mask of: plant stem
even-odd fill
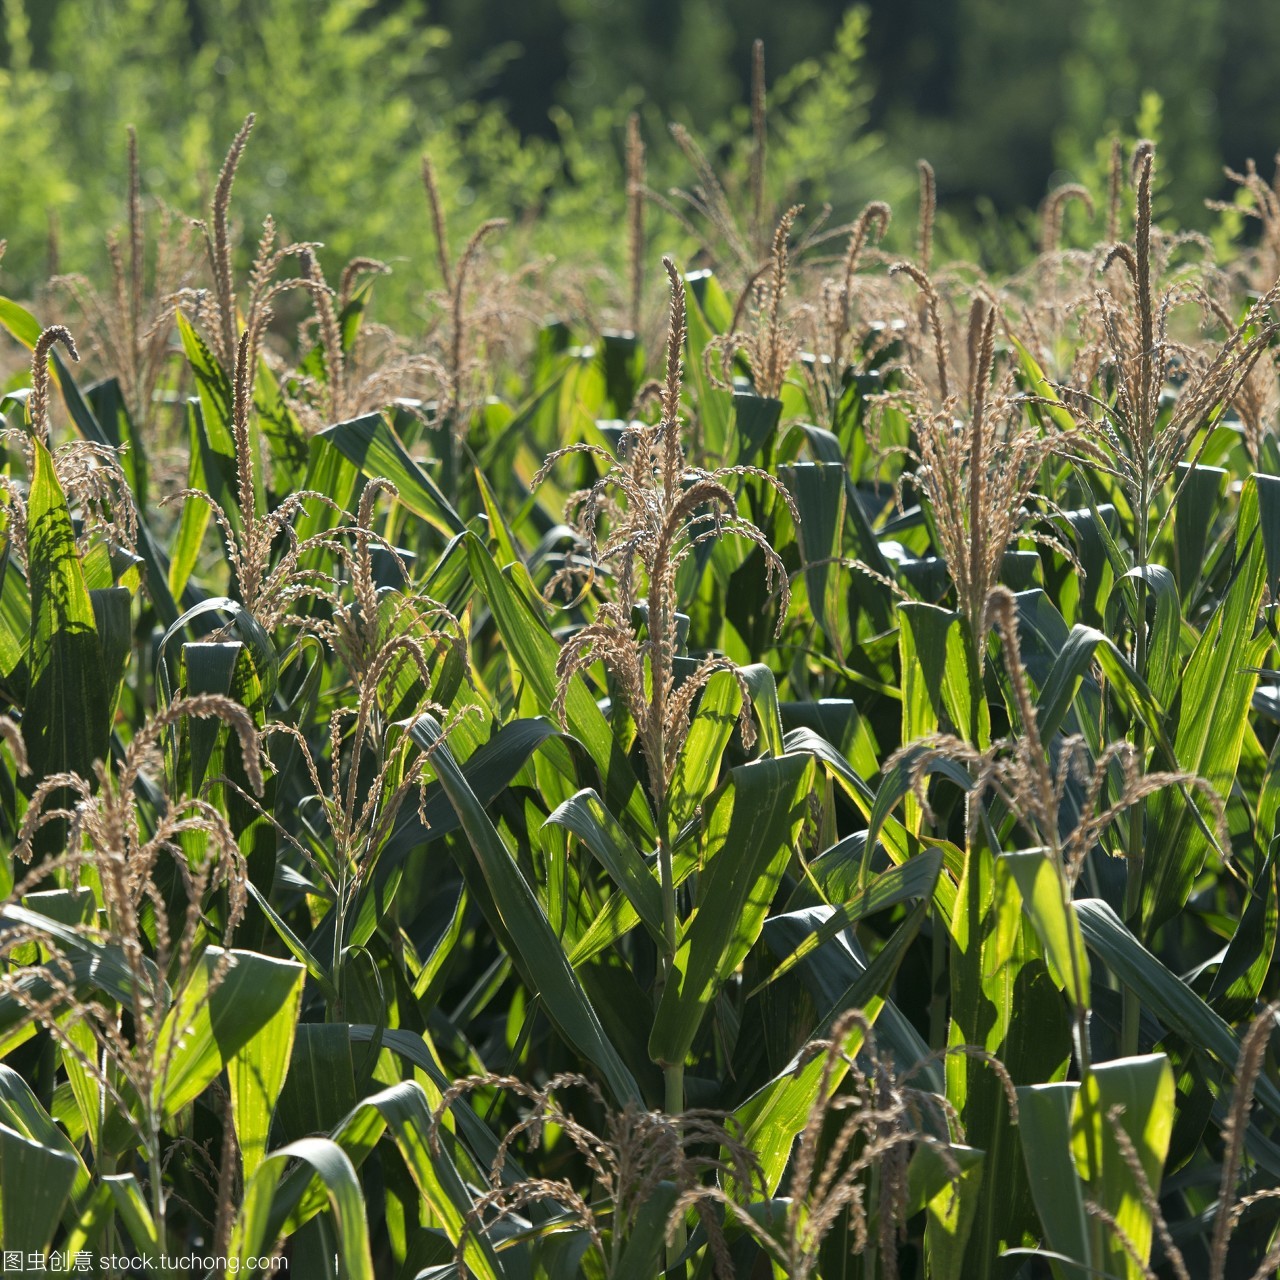
[[[664,947],[662,980],[663,986],[673,980],[678,939],[676,909],[676,894],[671,854],[666,841],[660,838],[657,848],[657,859],[660,872],[664,919]],[[664,1063],[664,1109],[672,1117],[678,1116],[684,1111],[684,1063]],[[672,1268],[685,1249],[686,1237],[684,1226],[679,1224],[667,1253],[668,1269]]]
[[[1140,801],[1131,806],[1126,859],[1125,919],[1137,934],[1141,932],[1140,923],[1145,849],[1144,804]],[[1148,644],[1146,617],[1147,584],[1146,580],[1148,523],[1146,495],[1140,495],[1137,517],[1137,556],[1140,573],[1137,584],[1137,605],[1135,621],[1135,669],[1140,679],[1145,679]],[[1126,984],[1123,995],[1121,1047],[1121,1056],[1133,1056],[1138,1052],[1141,1003],[1137,992]],[[1135,730],[1135,748],[1140,769],[1145,768],[1147,740],[1145,725],[1139,717]]]
[[[156,1232],[157,1250],[162,1259],[167,1253],[167,1236],[165,1218],[164,1172],[160,1151],[160,1124],[157,1116],[152,1116],[149,1126],[148,1160],[151,1189],[151,1208]]]

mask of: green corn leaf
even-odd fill
[[[0,1124],[40,1148],[60,1154],[70,1160],[75,1167],[69,1194],[70,1199],[69,1210],[71,1215],[88,1204],[91,1197],[91,1177],[82,1157],[63,1130],[46,1111],[26,1081],[11,1067],[0,1063]],[[0,1184],[0,1203],[5,1189]]]
[[[1206,780],[1225,800],[1230,796],[1237,769],[1251,700],[1257,683],[1256,669],[1272,642],[1265,631],[1255,639],[1254,626],[1262,600],[1267,569],[1259,524],[1258,486],[1252,479],[1242,490],[1236,533],[1236,562],[1234,580],[1207,625],[1183,673],[1179,714],[1173,745],[1178,767]],[[1185,906],[1195,879],[1213,845],[1194,806],[1206,802],[1166,788],[1150,801],[1151,826],[1142,871],[1142,926],[1145,937]]]
[[[51,1242],[77,1173],[77,1160],[64,1152],[31,1140],[0,1122],[0,1244],[6,1250],[44,1252]]]
[[[727,458],[733,406],[732,394],[715,386],[706,367],[704,355],[707,346],[720,330],[712,317],[732,314],[732,306],[728,301],[720,284],[710,272],[697,272],[686,276],[690,304],[687,308],[688,354],[686,368],[692,382],[703,434],[703,446],[708,456]]]
[[[31,678],[22,731],[34,780],[56,773],[74,772],[87,779],[93,777],[93,764],[107,755],[110,727],[111,703],[92,601],[86,587],[72,523],[50,454],[39,441],[32,441],[33,469],[28,507],[28,554],[31,612],[28,664]],[[48,823],[36,837],[36,852],[46,853],[60,849],[63,823]]]
[[[733,1120],[740,1129],[743,1143],[755,1152],[760,1161],[766,1193],[772,1195],[780,1185],[795,1139],[807,1122],[821,1091],[824,1066],[823,1058],[816,1056],[805,1062],[793,1063],[781,1074],[757,1091],[734,1111]],[[865,1033],[862,1023],[854,1023],[847,1033],[842,1047],[850,1059],[856,1055],[864,1043]],[[834,1061],[830,1087],[837,1087],[847,1072],[847,1064],[842,1058]],[[873,1024],[884,1002],[875,1001],[862,1011],[868,1025]]]
[[[982,1191],[982,1162],[985,1153],[973,1148],[953,1145],[948,1150],[959,1171],[957,1175],[943,1162],[935,1149],[923,1145],[914,1152],[908,1171],[908,1196],[912,1205],[916,1194],[929,1197],[923,1206],[926,1212],[925,1248],[931,1280],[961,1280],[965,1273],[965,1255]],[[923,1168],[918,1189],[912,1185],[912,1175],[918,1160]]]
[[[435,483],[410,456],[394,430],[383,415],[374,413],[325,428],[316,438],[354,463],[367,478],[385,477],[396,485],[401,503],[441,533],[450,537],[463,532],[466,525]]]
[[[182,598],[197,563],[206,531],[212,515],[210,506],[202,500],[186,499],[183,505],[178,527],[171,544],[171,555],[167,576],[167,586],[172,598]],[[200,412],[198,402],[188,402],[186,415],[188,439],[188,471],[186,488],[193,491],[209,491],[201,445],[201,429],[197,420]],[[166,620],[170,626],[175,619]]]
[[[18,341],[30,349],[34,348],[42,333],[42,327],[37,319],[25,308],[18,303],[6,297],[0,297],[0,324]]]
[[[1057,430],[1069,433],[1075,431],[1075,419],[1059,397],[1053,385],[1048,381],[1036,360],[1018,338],[1010,335],[1010,340],[1017,354],[1018,364],[1029,390],[1037,398],[1032,410],[1049,418]]]
[[[626,894],[620,890],[608,898],[584,934],[577,940],[570,955],[570,963],[577,969],[616,942],[640,922],[640,917]],[[684,844],[673,849],[673,885],[678,888],[699,869],[699,852],[688,839]]]
[[[976,729],[978,748],[986,747],[990,737],[990,720],[985,697],[973,698],[972,690],[978,679],[966,638],[967,628],[959,614],[927,604],[913,602],[900,605],[898,614],[903,623],[900,639],[904,677],[904,721],[910,706],[925,697],[933,718],[933,727],[940,723],[949,726],[950,730],[972,739]],[[909,726],[904,722],[904,741],[910,741],[929,729],[918,728],[927,722],[924,710],[914,712]],[[906,683],[911,679],[924,682],[919,693]]]
[[[430,1145],[431,1111],[422,1088],[412,1082],[386,1089],[361,1105],[376,1110],[386,1123],[420,1193],[439,1219],[452,1244],[457,1244],[466,1226],[466,1216],[471,1206],[471,1197],[443,1146],[433,1152]],[[505,1273],[487,1238],[470,1229],[464,1257],[469,1270],[481,1280],[496,1280]]]
[[[275,910],[269,901],[251,881],[246,881],[245,888],[269,922],[293,957],[306,968],[308,974],[330,1001],[336,1000],[338,995],[337,989],[324,966]]]
[[[1128,571],[1121,580],[1122,586],[1134,585],[1134,591],[1123,590],[1109,597],[1105,613],[1107,630],[1112,636],[1120,633],[1117,608],[1121,601],[1137,601],[1136,584],[1145,581],[1149,612],[1153,600],[1155,605],[1154,621],[1148,620],[1148,654],[1146,679],[1154,696],[1162,706],[1169,706],[1176,694],[1182,670],[1181,642],[1184,624],[1175,577],[1160,565],[1148,565],[1146,569],[1136,568]]]
[[[775,676],[769,666],[763,663],[750,663],[739,668],[739,673],[747,685],[755,712],[760,734],[759,750],[776,758],[786,754],[788,749],[785,743]]]
[[[737,723],[742,704],[741,688],[732,673],[724,671],[713,674],[702,691],[685,740],[681,745],[667,798],[668,828],[677,831],[693,818],[698,808],[715,788],[723,755]]]
[[[1180,463],[1177,470],[1178,493],[1174,516],[1174,558],[1179,594],[1185,602],[1201,581],[1210,532],[1222,513],[1222,496],[1229,474],[1221,468]]]
[[[168,667],[170,646],[197,619],[220,615],[225,625],[223,631],[232,628],[247,648],[254,672],[261,685],[261,696],[265,703],[274,695],[278,683],[280,660],[271,639],[258,621],[237,601],[224,597],[213,597],[202,601],[188,610],[165,632],[158,645],[159,663],[159,682],[167,700],[172,700],[177,694],[176,683]],[[211,686],[217,679],[216,669],[211,666],[209,678]]]
[[[92,415],[112,444],[121,449],[120,461],[139,512],[146,513],[151,507],[147,451],[141,434],[135,430],[118,378],[111,377],[90,385],[84,394]]]
[[[403,1030],[391,1028],[379,1032],[385,1048],[425,1074],[436,1092],[428,1094],[435,1102],[454,1083],[444,1070],[430,1045],[421,1037]],[[486,1168],[491,1167],[498,1154],[498,1139],[466,1100],[459,1100],[453,1104],[450,1112],[457,1124],[458,1135],[467,1145],[480,1165]],[[377,1028],[355,1025],[348,1028],[352,1042],[368,1042],[373,1039]],[[506,1167],[514,1181],[525,1175],[513,1155],[508,1154]]]
[[[845,637],[840,625],[841,572],[835,562],[841,554],[841,541],[845,517],[846,473],[844,463],[793,463],[779,470],[793,494],[801,517],[799,532],[805,563],[805,579],[811,611],[840,662],[845,660]]]
[[[242,524],[238,494],[238,473],[233,421],[234,399],[230,376],[222,367],[204,341],[180,311],[176,321],[184,351],[195,379],[198,395],[192,404],[189,420],[201,459],[206,491],[221,508],[232,529],[239,534]],[[253,456],[254,504],[260,514],[264,511],[256,427],[251,421],[250,434]]]
[[[133,1245],[142,1258],[151,1260],[153,1266],[159,1266],[161,1254],[158,1227],[137,1178],[131,1174],[105,1176],[102,1181],[108,1190],[116,1213],[123,1224]]]
[[[303,982],[296,981],[285,999],[256,1033],[232,1055],[226,1066],[235,1126],[245,1178],[250,1178],[266,1155],[272,1118],[289,1066],[301,1004]]]
[[[1027,850],[1002,855],[996,859],[997,878],[1011,874],[1021,896],[1023,909],[1039,937],[1055,981],[1065,989],[1074,1006],[1081,1010],[1090,1008],[1088,958],[1075,913],[1068,908],[1062,870],[1057,868],[1045,850]]]
[[[357,1094],[349,1028],[343,1024],[304,1022],[296,1027],[289,1066],[277,1104],[276,1123],[283,1137],[289,1139],[332,1130],[356,1106]]]
[[[653,871],[630,841],[618,822],[608,812],[595,792],[585,789],[559,806],[547,819],[547,823],[563,827],[577,835],[605,869],[616,886],[623,892],[654,939],[660,943],[664,935],[663,911],[660,887]]]
[[[156,1056],[158,1062],[167,1064],[167,1069],[158,1073],[152,1089],[152,1105],[170,1117],[194,1100],[236,1055],[286,1007],[295,1008],[304,971],[298,964],[244,951],[230,951],[220,975],[217,966],[224,954],[219,948],[209,947],[166,1016],[159,1035]]]
[[[514,566],[506,572],[500,572],[480,540],[472,534],[466,535],[468,564],[493,614],[513,668],[524,679],[541,713],[550,716],[557,692],[556,661],[560,649],[548,627],[543,613],[533,602],[536,594],[522,566]],[[635,774],[614,739],[611,728],[581,679],[572,679],[565,706],[565,722],[568,732],[584,745],[605,780],[604,800],[612,811],[630,820],[634,830],[652,840],[657,838],[652,816]]]
[[[1192,1044],[1212,1054],[1227,1071],[1234,1071],[1239,1059],[1240,1041],[1228,1024],[1141,944],[1106,902],[1098,899],[1076,899],[1074,906],[1086,944],[1121,982],[1138,993],[1143,1007]],[[1273,1116],[1280,1117],[1280,1088],[1264,1074],[1257,1082],[1256,1098]]]
[[[1075,1081],[1018,1087],[1019,1129],[1029,1182],[1046,1243],[1059,1255],[1081,1260],[1082,1266],[1072,1267],[1054,1263],[1054,1274],[1061,1280],[1086,1280],[1090,1251],[1090,1226],[1084,1206],[1084,1194],[1071,1151],[1072,1119],[1080,1084]]]
[[[1115,1124],[1124,1130],[1141,1166],[1147,1186],[1158,1197],[1174,1118],[1175,1089],[1173,1073],[1164,1054],[1115,1060],[1097,1065],[1080,1087],[1073,1116],[1073,1144],[1078,1168],[1090,1144],[1102,1154],[1098,1178],[1088,1185],[1089,1198],[1113,1216],[1123,1234],[1139,1254],[1135,1260],[1117,1238],[1107,1241],[1107,1258],[1094,1260],[1096,1264],[1132,1280],[1144,1280],[1154,1232],[1149,1193],[1140,1185],[1117,1140]],[[1111,1118],[1119,1108],[1117,1121]],[[1093,1134],[1084,1132],[1092,1125]]]
[[[626,1236],[626,1243],[615,1267],[611,1269],[610,1280],[650,1280],[663,1272],[662,1253],[665,1247],[667,1221],[676,1201],[678,1189],[674,1183],[665,1180],[654,1187],[636,1212],[635,1220]]]
[[[729,783],[710,805],[702,838],[702,867],[694,914],[677,950],[673,974],[664,988],[650,1040],[650,1056],[658,1063],[684,1063],[712,998],[745,957],[759,935],[780,876],[790,858],[815,774],[811,758],[787,755],[781,759],[758,761],[731,771]]]
[[[932,848],[919,854],[899,867],[893,867],[876,876],[862,892],[833,911],[827,920],[773,970],[765,981],[757,985],[749,994],[753,996],[788,972],[820,947],[858,920],[904,901],[932,897],[942,866],[942,853]]]
[[[1280,599],[1280,476],[1256,474],[1252,477],[1257,493],[1259,527],[1262,537],[1266,567],[1267,588],[1273,601]]]
[[[1233,1020],[1248,1018],[1254,1009],[1272,966],[1280,924],[1280,878],[1277,867],[1277,843],[1273,840],[1266,857],[1258,869],[1253,886],[1238,927],[1231,937],[1208,994],[1208,999],[1222,1015]]]
[[[48,938],[71,959],[77,978],[92,983],[93,988],[125,1006],[132,1004],[133,972],[122,948],[118,945],[103,942],[63,920],[17,904],[0,906],[0,933],[9,929],[29,930],[33,935]],[[23,1009],[6,994],[0,997],[0,1029],[6,1029],[22,1018]],[[38,969],[32,968],[24,972],[17,981],[32,984],[25,988],[30,995],[42,984],[51,990]],[[150,984],[156,983],[157,977],[153,963],[144,956],[142,963]],[[30,895],[38,903],[40,895]]]
[[[138,514],[137,549],[146,573],[149,594],[162,624],[167,625],[177,617],[178,610],[168,584],[169,565],[152,531],[149,519],[146,459],[121,400],[115,378],[91,387],[85,399],[55,349],[50,356],[70,416],[85,439],[112,448],[123,446],[120,462],[129,485]]]
[[[641,1099],[636,1081],[606,1036],[598,1019],[537,899],[443,741],[438,724],[426,715],[407,726],[415,741],[432,753],[432,767],[456,811],[473,850],[502,929],[508,933],[517,949],[516,959],[526,974],[531,988],[539,993],[547,1013],[568,1041],[600,1069],[619,1102]]]
[[[230,1253],[243,1268],[249,1258],[260,1256],[270,1244],[267,1226],[275,1195],[291,1160],[300,1160],[316,1174],[326,1192],[335,1217],[341,1260],[341,1274],[356,1280],[374,1280],[363,1193],[352,1162],[337,1144],[326,1138],[310,1137],[294,1142],[267,1157],[247,1183],[241,1208],[232,1234]]]

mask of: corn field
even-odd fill
[[[252,116],[234,140],[200,221],[165,211],[144,195],[137,138],[128,139],[128,200],[97,280],[63,276],[22,302],[0,297],[6,347],[0,475],[0,1246],[9,1255],[219,1274],[510,1280],[706,1278],[1261,1280],[1280,1271],[1280,1110],[1277,837],[1280,785],[1280,193],[1252,167],[1237,177],[1245,234],[1225,253],[1152,214],[1161,174],[1153,145],[1114,146],[1108,188],[1063,187],[1042,205],[1040,254],[1009,279],[935,253],[933,171],[922,163],[918,207],[871,203],[849,224],[773,197],[762,89],[741,173],[677,128],[688,187],[650,190],[639,123],[628,130],[619,271],[574,260],[511,262],[501,219],[455,238],[426,159],[421,227],[430,319],[422,333],[394,333],[373,319],[381,262],[326,263],[323,247],[236,224],[234,186],[252,179]],[[910,255],[885,249],[890,221],[914,226]]]

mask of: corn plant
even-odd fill
[[[1041,205],[1037,253],[1008,279],[945,259],[932,168],[922,164],[913,256],[889,253],[890,208],[806,215],[787,181],[756,50],[749,132],[722,155],[675,131],[695,182],[671,197],[653,192],[640,116],[626,127],[617,280],[606,263],[520,260],[521,237],[492,219],[453,239],[443,161],[423,163],[421,329],[395,334],[373,320],[388,265],[262,230],[242,253],[233,202],[257,181],[249,117],[234,138],[193,245],[149,205],[131,136],[125,222],[104,263],[26,304],[0,298],[0,324],[31,354],[0,400],[0,1246],[152,1262],[198,1253],[215,1269],[362,1277],[1039,1277],[1269,1277],[1280,1264],[1277,1047],[1280,504],[1274,194],[1252,167],[1240,176],[1265,234],[1220,262],[1157,217],[1154,147],[1116,148],[1107,191],[1066,185]]]

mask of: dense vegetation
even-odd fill
[[[426,207],[376,206],[435,237],[426,332],[397,335],[370,318],[387,267],[363,257],[326,276],[316,244],[283,242],[268,219],[247,272],[238,267],[233,216],[254,155],[246,121],[195,228],[146,200],[132,137],[124,226],[107,240],[107,287],[72,276],[0,305],[0,321],[32,357],[5,394],[1,606],[0,1223],[5,1251],[286,1262],[296,1276],[963,1276],[1268,1277],[1280,1263],[1280,1095],[1275,1058],[1278,764],[1280,194],[1251,169],[1239,181],[1262,237],[1216,261],[1210,243],[1159,223],[1154,146],[1114,144],[1098,190],[1063,187],[1040,210],[1040,250],[1012,277],[987,276],[934,250],[934,173],[923,165],[909,253],[885,252],[891,209],[874,201],[846,226],[770,200],[772,165],[796,163],[804,115],[766,120],[759,60],[750,128],[723,176],[688,133],[676,136],[695,183],[670,197],[651,190],[639,121],[628,129],[616,272],[570,241],[556,264],[501,265],[502,221],[451,234],[432,163],[424,163]],[[658,234],[695,246],[681,261],[654,251]]]

